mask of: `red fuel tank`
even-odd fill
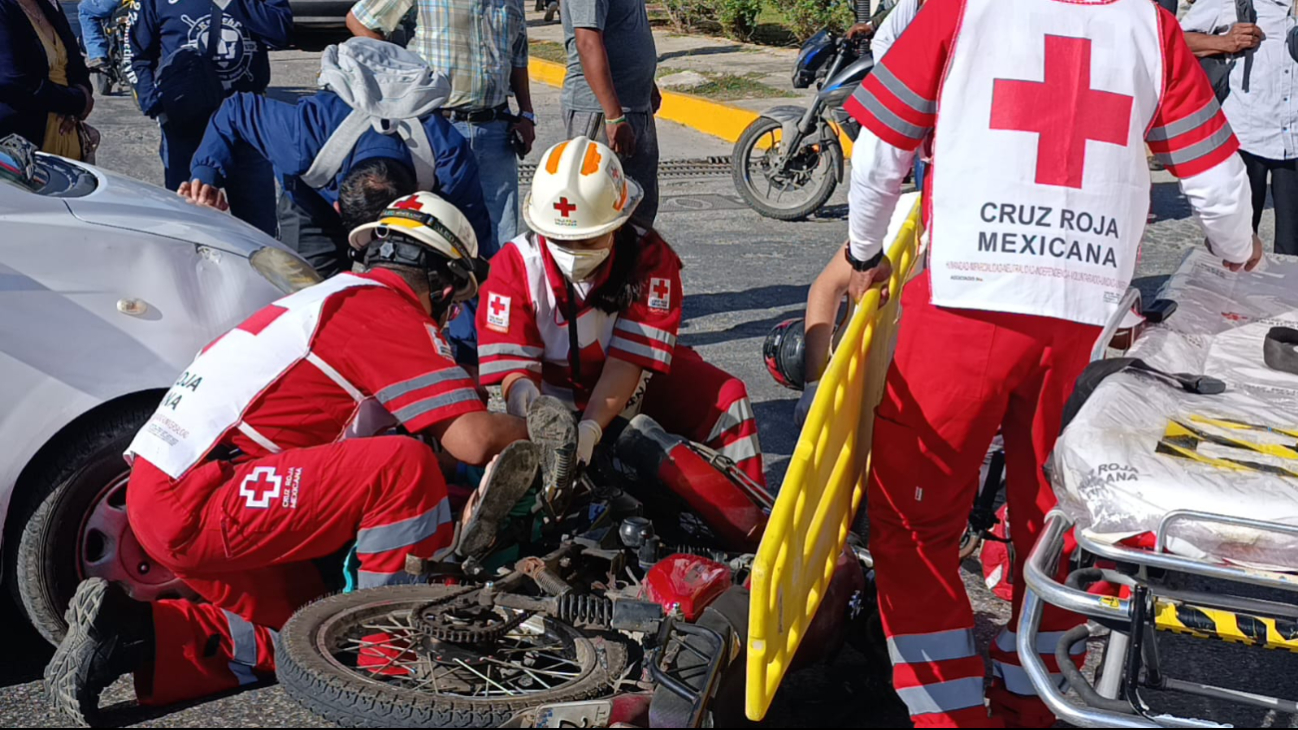
[[[644,582],[645,597],[663,606],[665,610],[670,610],[673,605],[678,605],[682,614],[687,621],[693,622],[710,603],[732,586],[732,575],[729,567],[721,563],[699,556],[684,554],[676,554],[659,561],[647,572]]]

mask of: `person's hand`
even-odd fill
[[[595,421],[587,419],[581,421],[578,426],[577,460],[579,464],[589,464],[593,457],[593,450],[603,437],[602,427]]]
[[[661,92],[656,83],[652,86],[651,97],[651,108],[653,113],[657,114],[661,107],[663,101]]]
[[[619,157],[629,158],[634,156],[636,151],[636,140],[634,131],[629,123],[624,120],[616,124],[606,124],[606,134],[611,148]]]
[[[524,118],[520,118],[511,125],[511,133],[517,133],[523,144],[524,148],[523,155],[530,153],[536,138],[535,125],[531,120]]]
[[[1231,54],[1238,53],[1258,47],[1265,36],[1259,26],[1251,23],[1236,23],[1222,38],[1225,52]]]
[[[885,255],[875,268],[865,271],[853,271],[849,285],[849,293],[853,301],[859,301],[872,286],[882,282],[880,305],[886,303],[890,295],[888,282],[892,274],[892,266],[890,261]]]
[[[228,211],[229,207],[224,191],[195,179],[191,182],[183,182],[178,189],[178,194],[193,204],[216,209],[223,212]]]
[[[862,22],[855,24],[849,28],[846,34],[846,39],[853,40],[859,37],[871,37],[874,33],[874,29],[871,23],[867,22]]]
[[[1237,263],[1227,260],[1223,260],[1223,266],[1230,271],[1237,272],[1241,270],[1248,271],[1254,270],[1261,261],[1263,257],[1263,252],[1261,239],[1255,234],[1253,237],[1253,246],[1251,256],[1243,263]],[[1212,251],[1212,247],[1209,242],[1209,250]]]
[[[63,135],[68,135],[75,131],[78,120],[77,117],[66,115],[60,115],[60,121],[59,132]]]

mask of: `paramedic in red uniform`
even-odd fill
[[[539,394],[554,396],[582,414],[578,426],[578,459],[587,463],[604,430],[618,415],[638,410],[658,421],[667,431],[709,446],[735,462],[756,484],[765,484],[756,423],[744,382],[707,363],[693,350],[676,344],[682,305],[680,259],[658,234],[629,221],[643,194],[638,185],[623,174],[619,160],[606,145],[580,137],[554,146],[543,156],[523,213],[532,232],[507,243],[493,260],[490,277],[484,285],[478,315],[480,376],[484,384],[503,384],[509,413],[522,414]]]
[[[1015,583],[1014,618],[994,644],[990,712],[984,704],[984,665],[974,646],[972,611],[959,574],[957,549],[972,503],[978,467],[998,427],[1004,429],[1010,524],[1020,569],[1054,500],[1041,469],[1055,441],[1065,400],[1132,276],[1151,198],[1145,144],[1176,175],[1214,251],[1231,271],[1255,266],[1262,252],[1252,233],[1248,182],[1235,139],[1174,17],[1147,0],[930,0],[846,106],[864,126],[853,152],[849,246],[855,297],[890,272],[881,241],[916,149],[932,133],[933,167],[926,184],[927,270],[906,288],[896,353],[876,422],[868,502],[880,605],[897,689],[918,727],[1049,726],[1054,722],[1020,668],[1014,642],[1022,585]],[[1040,651],[1049,667],[1061,632],[1081,622],[1079,616],[1047,614]]]
[[[83,725],[96,717],[99,692],[120,675],[134,671],[138,696],[144,704],[164,705],[237,688],[273,674],[275,633],[298,607],[326,593],[318,572],[306,563],[356,543],[362,588],[415,580],[403,571],[407,554],[428,558],[451,546],[455,532],[442,474],[433,449],[413,437],[373,435],[396,425],[436,439],[454,458],[481,465],[506,448],[532,447],[522,419],[487,412],[472,380],[458,367],[440,328],[460,302],[476,295],[477,246],[472,226],[460,211],[434,194],[419,192],[395,202],[379,221],[353,231],[352,244],[363,248],[368,274],[342,274],[277,301],[209,345],[176,383],[127,451],[133,462],[127,506],[134,533],[154,558],[181,577],[205,602],[163,600],[151,605],[134,602],[99,578],[82,582],[72,603],[68,635],[46,670],[47,690],[66,719]]]

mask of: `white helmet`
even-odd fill
[[[524,217],[530,228],[552,240],[576,240],[593,238],[619,228],[627,222],[643,197],[643,190],[636,182],[627,178],[617,157],[609,147],[580,135],[575,139],[557,144],[546,151],[534,176],[530,193],[524,206]]]
[[[366,264],[385,262],[430,270],[437,261],[427,255],[431,251],[446,260],[451,271],[459,280],[453,298],[457,302],[472,298],[477,294],[479,265],[477,239],[472,225],[458,208],[435,194],[421,191],[398,199],[385,210],[378,221],[360,226],[350,233],[349,242],[354,248],[365,251],[363,259]]]

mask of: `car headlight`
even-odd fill
[[[266,246],[253,253],[250,259],[251,266],[273,285],[285,294],[290,294],[320,282],[322,279],[316,271],[303,261],[277,248]]]

